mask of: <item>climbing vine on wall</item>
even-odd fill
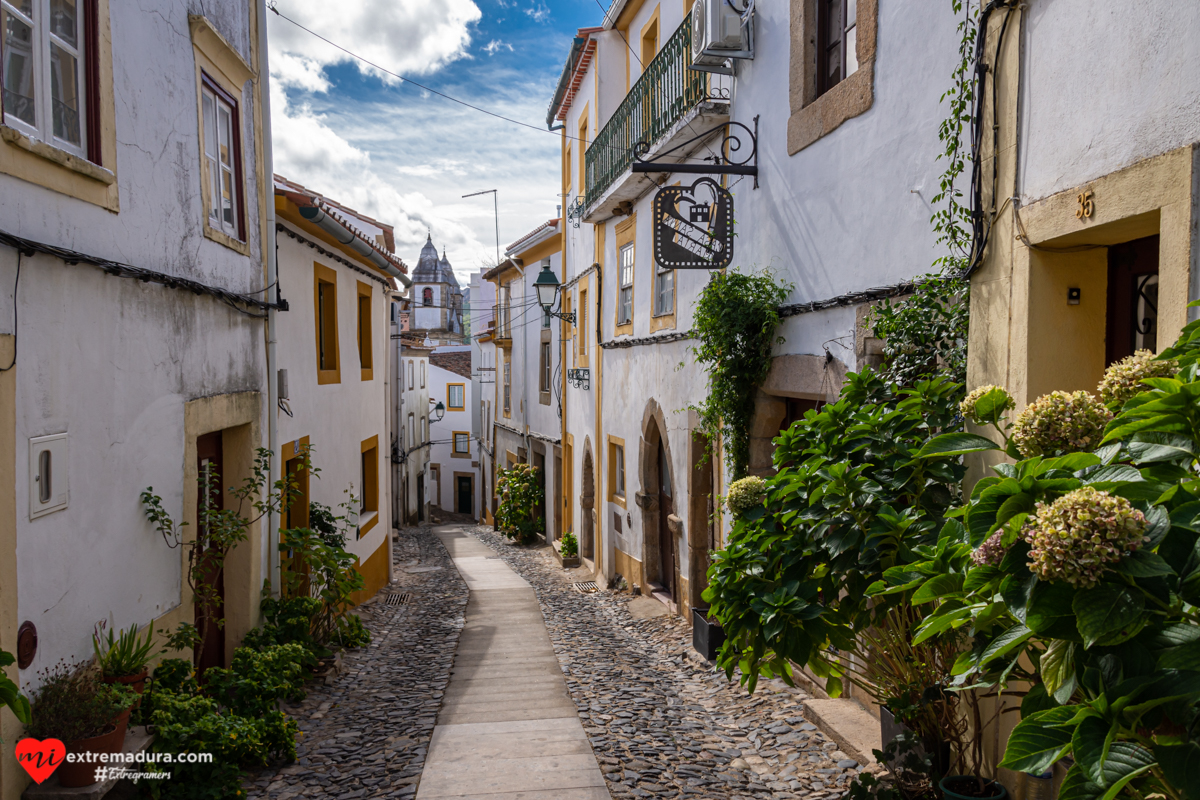
[[[931,201],[935,207],[931,221],[938,245],[945,250],[933,263],[933,271],[916,279],[914,293],[897,301],[886,301],[874,309],[872,320],[876,336],[883,341],[883,363],[880,372],[887,381],[908,387],[941,374],[960,384],[966,383],[966,360],[969,314],[969,282],[966,275],[977,256],[976,219],[972,211],[973,198],[964,203],[961,178],[974,157],[973,142],[964,135],[973,131],[972,122],[976,104],[976,65],[979,9],[966,0],[950,0],[955,15],[963,14],[958,26],[959,45],[950,87],[939,99],[948,106],[946,118],[940,123],[938,133],[942,148],[937,159],[946,163],[936,192]]]
[[[765,379],[770,368],[772,347],[784,340],[774,335],[780,320],[778,307],[792,291],[793,285],[779,282],[768,272],[745,273],[729,271],[714,274],[700,295],[694,314],[693,331],[700,343],[691,348],[698,362],[706,367],[708,374],[708,395],[701,404],[691,406],[700,416],[702,430],[711,443],[723,439],[733,480],[746,476],[749,458],[750,424],[755,408],[756,389]]]

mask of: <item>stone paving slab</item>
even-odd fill
[[[417,800],[468,798],[546,800],[609,800],[605,782],[569,694],[532,587],[478,540],[449,527],[437,530],[471,593],[464,616],[466,621],[417,792]]]

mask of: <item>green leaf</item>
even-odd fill
[[[1155,745],[1154,753],[1161,767],[1163,775],[1172,786],[1183,793],[1185,800],[1200,800],[1200,744],[1189,742],[1184,744],[1172,745]]]
[[[926,458],[938,456],[947,456],[992,450],[1002,449],[988,438],[972,434],[959,432],[942,434],[926,442],[917,454],[916,458]]]
[[[1109,584],[1103,584],[1098,586],[1078,592],[1073,602],[1079,632],[1083,636],[1085,647],[1090,647],[1102,638],[1108,643],[1116,644],[1124,633],[1129,634],[1123,638],[1134,636],[1140,628],[1141,618],[1145,610],[1144,596],[1127,588]]]
[[[1144,549],[1140,549],[1120,561],[1115,570],[1135,578],[1151,577],[1174,574],[1174,571],[1167,562],[1155,553]]]
[[[1016,624],[996,637],[985,649],[979,660],[980,664],[986,666],[989,661],[1009,653],[1026,642],[1035,634],[1024,625]]]
[[[1053,695],[1073,677],[1075,669],[1074,654],[1075,644],[1062,640],[1053,640],[1040,658],[1040,673],[1047,693]]]
[[[1000,767],[1040,775],[1070,750],[1072,738],[1070,730],[1053,726],[1068,723],[1078,710],[1071,707],[1059,706],[1021,720],[1011,734]]]
[[[946,595],[961,592],[963,587],[963,575],[944,573],[935,576],[923,584],[914,594],[911,601],[913,605],[918,605],[936,600]]]
[[[1098,483],[1140,481],[1144,480],[1141,473],[1133,467],[1122,464],[1113,464],[1113,465],[1093,467],[1080,471],[1079,478],[1087,485]]]
[[[1171,460],[1196,458],[1198,454],[1195,442],[1186,436],[1169,433],[1159,433],[1147,431],[1136,436],[1133,441],[1125,442],[1125,448],[1135,464],[1144,464]]]
[[[1083,768],[1090,780],[1102,787],[1106,787],[1103,768],[1111,725],[1101,717],[1087,717],[1076,727],[1072,740],[1072,754],[1077,763]]]
[[[1077,590],[1068,583],[1039,581],[1034,586],[1027,603],[1025,623],[1039,635],[1045,635],[1053,628],[1059,619],[1073,615],[1073,601]]]
[[[1200,532],[1200,501],[1193,501],[1185,503],[1170,511],[1170,517],[1171,525],[1175,527],[1180,527],[1193,532]]]

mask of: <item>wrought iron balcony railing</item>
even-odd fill
[[[689,69],[691,54],[691,12],[650,63],[645,66],[644,72],[586,151],[586,205],[591,206],[633,162],[633,146],[641,141],[651,145],[664,135],[691,109],[706,99],[708,92],[708,73]]]
[[[492,333],[494,340],[507,340],[511,339],[511,321],[510,306],[506,304],[499,304],[492,307],[494,326]]]

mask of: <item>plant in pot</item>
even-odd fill
[[[98,629],[93,636],[93,646],[97,663],[105,683],[117,683],[127,685],[140,696],[147,676],[147,666],[149,661],[164,653],[153,649],[153,630],[148,627],[143,637],[139,633],[137,623],[115,636],[112,630],[108,630],[106,637]]]
[[[114,753],[122,751],[130,710],[137,696],[128,686],[103,682],[98,669],[89,664],[69,664],[61,661],[56,667],[43,672],[43,683],[33,697],[32,718],[27,734],[38,739],[58,739],[64,743],[67,753]],[[96,782],[95,770],[101,762],[65,761],[56,772],[63,787],[86,786]]]

